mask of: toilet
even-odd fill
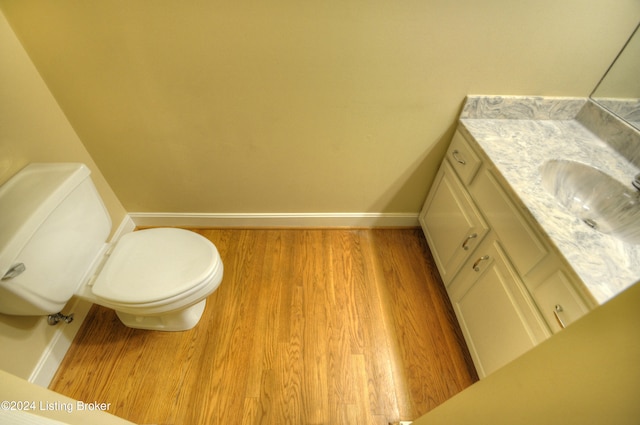
[[[90,177],[90,170],[82,163],[34,163],[25,167],[0,187],[0,313],[25,316],[58,314],[73,296],[114,310],[124,325],[132,328],[169,331],[185,331],[197,325],[204,311],[207,297],[217,289],[223,278],[223,265],[215,245],[198,233],[176,228],[154,228],[127,233],[114,243],[106,243],[112,230],[110,217]]]

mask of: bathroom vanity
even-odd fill
[[[545,165],[554,160],[581,163],[605,172],[623,185],[630,186],[634,175],[640,172],[636,152],[628,146],[640,146],[639,134],[621,123],[612,131],[612,117],[588,99],[579,98],[467,97],[455,134],[420,214],[419,219],[450,298],[479,375],[483,378],[559,331],[637,281],[640,276],[640,245],[629,241],[626,234],[630,230],[610,231],[598,226],[601,216],[587,220],[564,206],[562,196],[577,198],[575,190],[553,191],[572,183],[562,175],[544,175]],[[631,232],[638,229],[640,222],[634,221]]]

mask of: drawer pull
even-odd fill
[[[484,255],[476,260],[473,265],[472,267],[474,271],[479,272],[480,270],[479,265],[482,261],[490,259],[488,255]]]
[[[478,237],[477,233],[472,233],[466,238],[462,245],[462,247],[464,250],[468,250],[469,248],[468,243],[473,239]]]
[[[467,164],[465,163],[467,162],[463,159],[459,158],[459,156],[458,156],[460,152],[457,149],[452,152],[452,154],[453,158],[459,163],[463,165]]]
[[[24,263],[19,263],[14,265],[5,273],[5,275],[0,279],[3,281],[9,280],[15,278],[26,270]]]
[[[564,311],[562,306],[558,304],[556,305],[555,305],[553,313],[554,315],[556,320],[562,329],[564,329],[566,326],[559,314],[560,313]]]

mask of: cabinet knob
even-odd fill
[[[468,250],[469,248],[468,243],[473,239],[478,237],[477,233],[472,233],[466,238],[462,245],[462,247],[464,250]]]
[[[484,255],[476,260],[473,265],[472,267],[474,271],[478,272],[480,271],[479,264],[483,261],[487,260],[490,258],[489,255]]]

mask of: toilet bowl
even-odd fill
[[[223,274],[223,265],[215,245],[201,235],[184,229],[168,228],[147,229],[126,234],[113,244],[105,242],[111,232],[111,220],[90,178],[88,168],[82,164],[29,164],[0,188],[0,313],[15,315],[46,315],[58,313],[74,295],[78,297],[115,310],[122,323],[133,328],[173,331],[192,329],[199,321],[205,308],[206,298],[220,286]]]

